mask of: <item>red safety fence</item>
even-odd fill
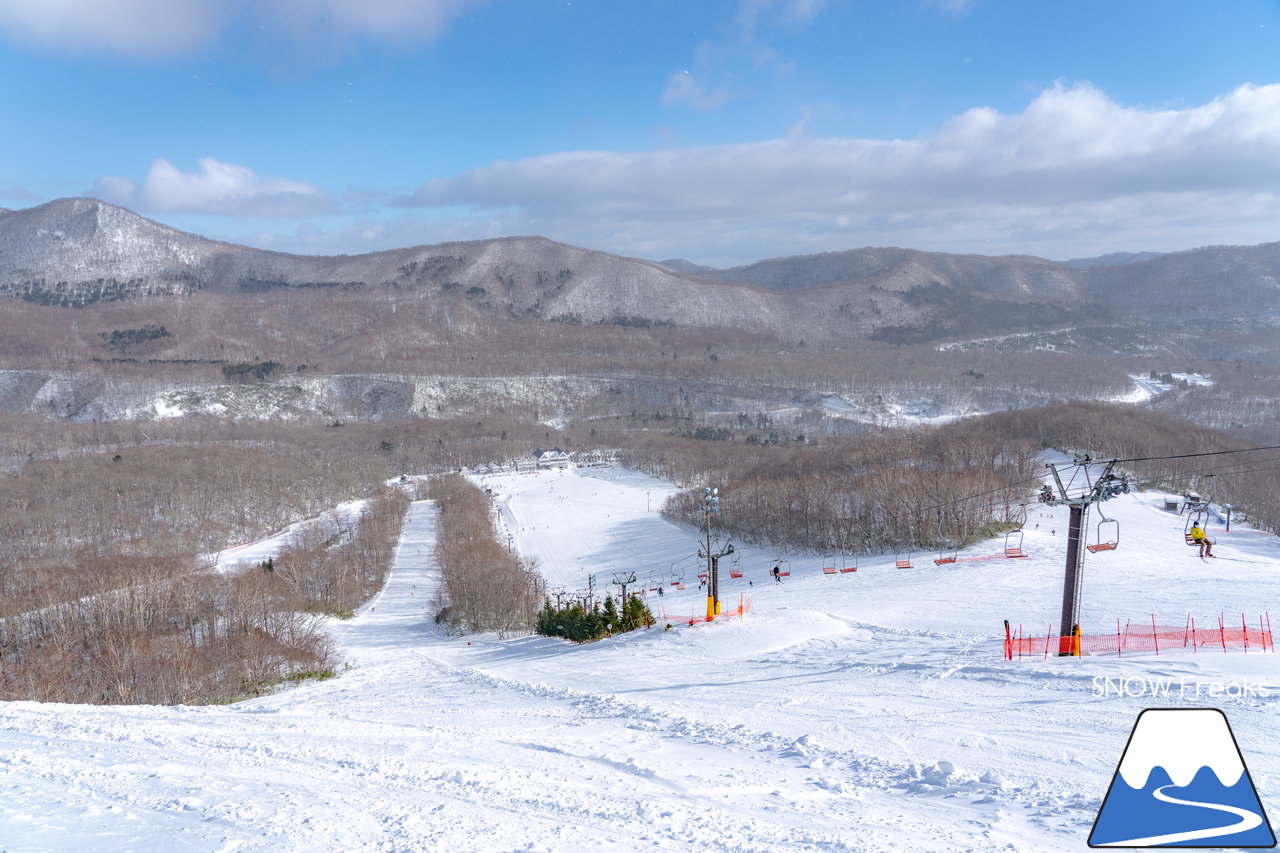
[[[740,593],[736,607],[731,607],[728,602],[721,602],[721,612],[709,616],[700,608],[700,604],[694,604],[691,616],[685,617],[670,614],[664,609],[660,610],[660,621],[664,622],[668,627],[677,622],[685,622],[691,627],[701,622],[711,622],[719,620],[737,619],[741,620],[752,611],[753,604],[751,595]]]
[[[1084,634],[1077,629],[1075,635],[1057,636],[1050,625],[1042,634],[1025,633],[1022,626],[1015,631],[1005,622],[1004,655],[1006,659],[1030,657],[1101,655],[1140,653],[1186,651],[1192,652],[1239,649],[1245,651],[1275,652],[1268,612],[1259,616],[1256,627],[1250,626],[1243,613],[1238,624],[1221,615],[1216,619],[1198,622],[1190,614],[1183,626],[1160,626],[1153,618],[1136,623],[1131,621],[1123,625],[1117,620],[1115,633]]]

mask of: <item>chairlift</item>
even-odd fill
[[[939,508],[938,515],[938,521],[937,528],[940,545],[939,556],[933,561],[937,566],[956,563],[958,556],[958,545],[943,534],[943,512]]]
[[[935,565],[942,565],[955,563],[958,557],[958,547],[950,540],[943,535],[942,524],[943,519],[942,512],[938,512],[938,537],[941,544],[938,558],[934,560]]]
[[[790,566],[790,560],[779,557],[774,560],[774,567],[779,569],[777,576],[779,577],[787,577],[791,575]],[[772,569],[769,573],[772,574]]]
[[[841,562],[840,573],[849,573],[856,572],[858,568],[857,563],[857,558],[856,554],[848,555],[841,553]]]
[[[838,571],[836,564],[836,557],[834,553],[830,557],[824,558],[822,570],[824,575],[835,575]]]
[[[1007,532],[1005,537],[1004,554],[1005,558],[1027,558],[1028,556],[1023,548],[1024,538],[1024,529],[1020,527]]]
[[[1101,517],[1096,529],[1096,538],[1094,543],[1086,545],[1086,549],[1092,553],[1103,552],[1113,550],[1118,546],[1119,534],[1119,524],[1117,520],[1106,517],[1099,504],[1099,513]]]
[[[1009,558],[1028,558],[1024,548],[1024,531],[1027,515],[1027,509],[1025,505],[1020,508],[1019,521],[1017,528],[1006,532],[1004,547],[1004,557]]]
[[[1204,502],[1192,513],[1188,513],[1187,523],[1184,526],[1184,540],[1187,546],[1198,547],[1199,543],[1194,539],[1191,533],[1191,529],[1200,524],[1202,517],[1206,522],[1201,526],[1201,530],[1205,533],[1205,538],[1208,538],[1208,521],[1209,515],[1207,511],[1208,506],[1208,502]],[[1211,543],[1215,540],[1210,540]]]
[[[1197,526],[1203,518],[1206,524],[1201,528],[1205,533],[1207,539],[1208,529],[1208,521],[1210,517],[1210,509],[1213,499],[1216,495],[1216,480],[1213,481],[1209,500],[1203,500],[1198,493],[1190,492],[1186,495],[1187,520],[1184,526],[1184,541],[1189,546],[1198,547],[1199,543],[1195,541],[1190,532],[1192,527]],[[1209,475],[1211,479],[1217,475]]]
[[[908,569],[912,568],[911,557],[911,552],[909,549],[903,552],[900,552],[895,562],[896,568],[901,569]]]
[[[730,578],[739,579],[743,577],[743,573],[741,569],[740,558],[736,550],[731,557]]]

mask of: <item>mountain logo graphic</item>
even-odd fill
[[[1146,709],[1139,715],[1089,837],[1089,847],[1273,848],[1277,842],[1225,715],[1219,709],[1185,708],[1181,709]]]

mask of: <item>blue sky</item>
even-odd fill
[[[624,255],[729,265],[761,258],[881,245],[988,254],[1028,253],[1052,258],[1280,241],[1280,1],[1077,0],[363,0],[0,0],[0,206],[19,209],[64,196],[94,195],[182,229],[225,240],[302,253],[352,253],[448,240],[531,234]]]

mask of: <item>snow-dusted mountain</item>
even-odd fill
[[[74,306],[153,295],[300,289],[314,293],[331,288],[424,288],[444,300],[467,295],[494,315],[521,320],[583,323],[622,322],[741,329],[815,341],[837,341],[852,335],[907,342],[1101,322],[1194,321],[1204,317],[1206,297],[1214,295],[1214,318],[1280,318],[1280,243],[1251,247],[1216,247],[1150,257],[1124,256],[1116,263],[1061,263],[1025,256],[954,255],[895,248],[872,248],[768,260],[720,271],[683,261],[652,262],[575,247],[539,237],[517,237],[423,246],[360,255],[300,256],[248,248],[184,233],[98,200],[65,199],[0,215],[0,291],[32,302]]]
[[[949,293],[980,301],[997,300],[1008,303],[1084,309],[1089,315],[1128,319],[1178,320],[1178,312],[1187,311],[1186,319],[1202,318],[1210,301],[1216,317],[1280,316],[1280,242],[1248,247],[1215,246],[1174,253],[1115,254],[1098,258],[1058,262],[1027,256],[952,255],[897,248],[873,248],[764,260],[744,266],[718,271],[697,270],[698,276],[712,280],[744,282],[767,288],[790,291],[823,287],[843,290],[855,286],[874,291],[903,293],[911,303],[942,307]]]
[[[169,228],[124,209],[92,199],[63,199],[0,218],[0,292],[41,303],[73,306],[159,294],[183,295],[198,291],[235,292],[297,288],[319,291],[332,287],[406,287],[439,290],[442,298],[460,294],[480,295],[499,312],[538,319],[597,322],[620,318],[698,326],[726,325],[753,330],[784,328],[795,319],[775,295],[745,285],[700,283],[651,262],[582,249],[538,237],[521,237],[442,244],[352,256],[298,256],[217,242]]]

